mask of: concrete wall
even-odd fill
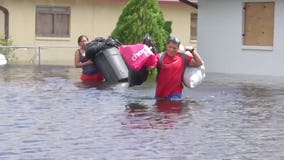
[[[284,14],[284,1],[279,0],[275,0],[275,14],[274,45],[272,46],[259,47],[255,46],[244,46],[242,42],[243,20],[243,6],[244,2],[261,2],[262,0],[218,0],[199,0],[199,7],[198,12],[199,16],[198,27],[198,41],[199,51],[205,61],[205,64],[208,72],[234,73],[241,74],[266,75],[284,76],[284,72],[282,69],[284,66],[283,59],[284,61],[284,45],[282,44],[284,41],[284,20],[283,22]],[[264,0],[266,2],[272,0]]]

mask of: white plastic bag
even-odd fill
[[[0,53],[0,65],[4,65],[7,64],[7,60],[5,56],[4,55]]]
[[[195,67],[187,66],[184,72],[183,78],[183,82],[185,86],[189,88],[193,88],[200,84],[202,82],[206,75],[205,72],[205,67],[206,66],[202,65],[198,67]]]

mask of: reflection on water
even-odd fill
[[[0,70],[3,75],[1,77],[4,81],[9,82],[13,82],[20,81],[18,82],[29,81],[31,82],[36,81],[41,81],[45,79],[47,77],[59,77],[64,79],[68,79],[69,76],[68,75],[69,69],[67,68],[63,68],[59,66],[55,66],[51,67],[47,66],[35,66],[23,65],[19,66],[15,65],[7,65],[5,66],[0,66],[1,67]],[[24,74],[23,72],[24,70]]]
[[[144,129],[148,128],[157,129],[171,129],[175,128],[174,125],[177,121],[182,121],[182,120],[178,118],[182,116],[179,115],[185,114],[189,114],[190,106],[189,107],[189,102],[185,100],[157,100],[153,106],[149,106],[145,104],[141,103],[130,103],[126,105],[126,118],[123,124],[133,129],[135,128],[138,129]]]
[[[256,159],[269,159],[273,160],[284,159],[283,147],[284,143],[284,84],[283,77],[266,77],[218,74],[208,73],[204,82],[195,89],[185,89],[183,95],[184,99],[175,101],[154,99],[155,83],[148,81],[142,85],[129,88],[127,83],[110,84],[105,82],[99,84],[85,83],[79,82],[80,70],[72,67],[54,66],[13,66],[0,66],[0,159],[16,160],[21,159],[93,159],[97,160],[106,159],[160,159],[171,160],[200,159],[204,160],[221,159]]]

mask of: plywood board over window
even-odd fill
[[[244,40],[244,45],[265,46],[273,46],[274,28],[274,6],[275,6],[274,2],[247,2],[246,4],[245,2],[244,13],[245,22],[244,25],[244,32],[243,36]]]

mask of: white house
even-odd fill
[[[207,71],[212,72],[242,74],[261,75],[284,76],[284,1],[282,0],[198,0],[198,50],[204,59]]]

